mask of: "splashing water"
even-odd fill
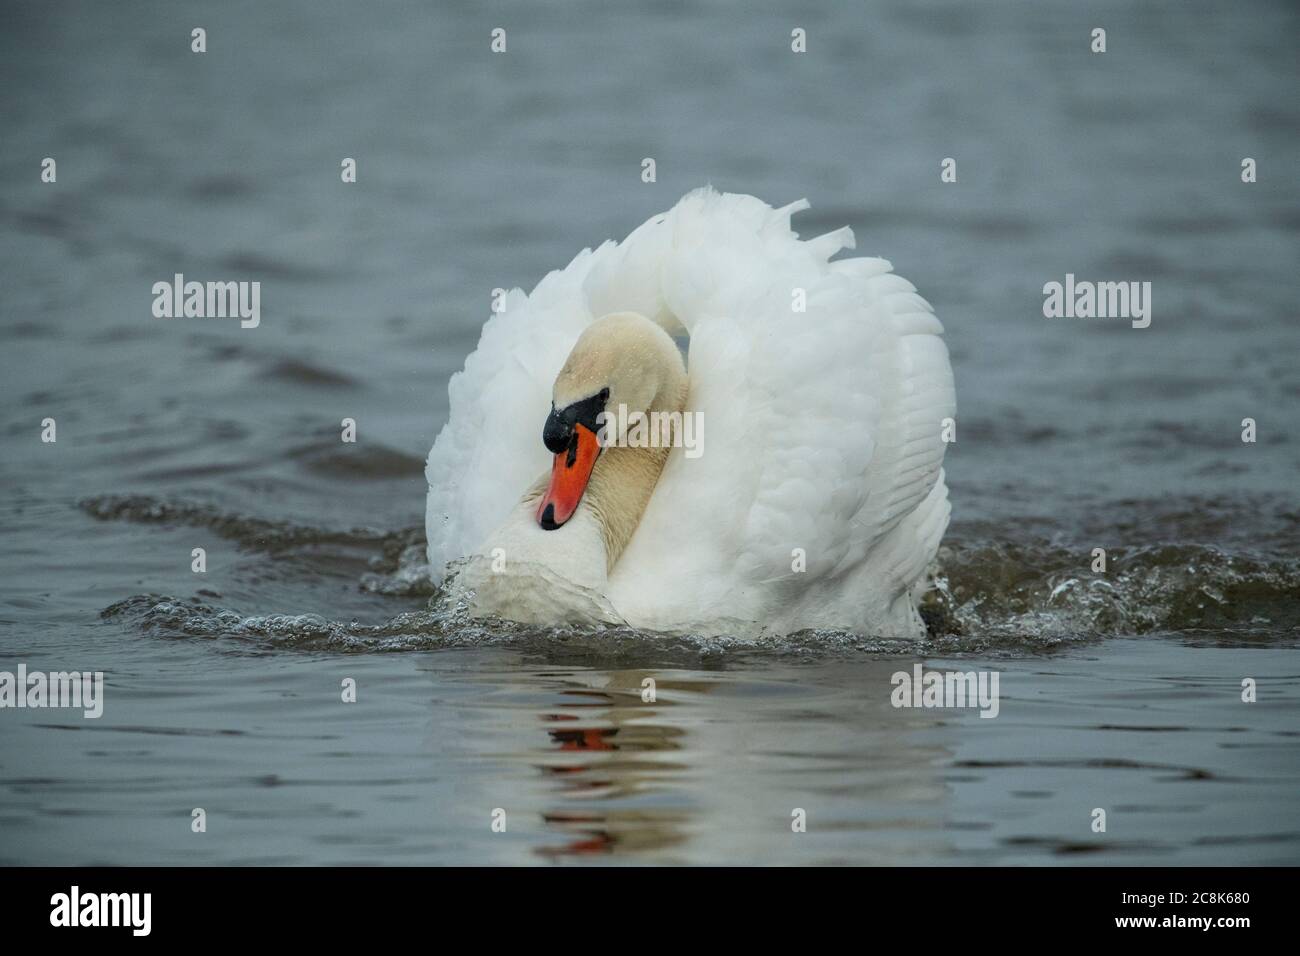
[[[390,533],[367,529],[331,531],[222,513],[211,507],[137,497],[83,501],[82,507],[98,518],[204,526],[249,548],[287,560],[295,548],[329,546],[370,551],[369,568],[357,581],[359,589],[384,597],[429,598],[425,609],[405,612],[379,624],[338,621],[317,613],[249,615],[193,597],[187,599],[147,594],[132,596],[105,609],[103,617],[127,622],[146,633],[175,638],[225,638],[265,646],[355,653],[498,645],[597,659],[698,662],[715,655],[792,655],[956,653],[1034,653],[1074,643],[1166,631],[1205,632],[1236,640],[1271,641],[1295,639],[1300,625],[1300,560],[1261,553],[1234,553],[1215,545],[1161,544],[1111,551],[1108,574],[1090,572],[1087,550],[1040,540],[1022,542],[954,540],[942,548],[922,610],[930,635],[919,644],[840,631],[812,630],[777,636],[745,621],[699,633],[667,634],[628,627],[601,596],[558,581],[543,568],[516,569],[512,574],[492,574],[484,557],[458,562],[441,590],[432,585],[418,527]],[[475,615],[477,589],[505,585],[523,593],[534,587],[566,589],[574,606],[589,610],[564,627],[518,623]]]

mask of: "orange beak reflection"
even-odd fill
[[[586,488],[600,448],[596,433],[581,424],[575,424],[569,447],[554,456],[552,472],[547,490],[539,502],[536,515],[539,525],[546,530],[554,530],[566,523],[577,509]]]

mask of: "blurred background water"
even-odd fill
[[[1300,716],[1297,305],[1297,8],[1284,2],[1232,7],[1207,2],[762,4],[286,3],[10,3],[0,13],[0,353],[3,357],[0,668],[104,670],[109,696],[98,722],[55,710],[0,710],[0,863],[385,862],[1300,863]],[[946,459],[955,516],[941,560],[945,627],[920,649],[843,635],[754,646],[735,641],[467,626],[430,612],[421,570],[424,455],[446,416],[446,381],[473,348],[494,287],[530,286],[583,248],[622,235],[702,183],[780,203],[811,200],[794,225],[807,237],[849,224],[862,254],[887,256],[944,319],[958,386],[958,436]],[[1002,671],[1001,715],[891,709],[889,676],[923,656],[928,666]],[[1153,324],[1042,318],[1042,285],[1065,277],[1153,282]],[[152,284],[180,271],[189,279],[261,281],[262,322],[152,318]],[[1259,703],[1240,703],[1241,678],[1260,680]],[[1108,834],[1090,832],[1092,808],[1108,808]],[[355,446],[338,441],[342,417],[359,423]],[[190,833],[191,808],[208,810],[208,833]],[[1090,572],[1092,548],[1108,549],[1108,574]],[[958,183],[939,182],[942,158],[957,159]],[[342,678],[358,681],[358,703],[339,702]],[[789,832],[794,807],[808,811],[809,833]],[[507,29],[508,53],[488,51],[494,27]],[[1242,418],[1258,421],[1258,443],[1240,442]],[[190,572],[193,547],[207,549],[207,574]],[[207,30],[207,54],[189,51],[193,27]],[[358,182],[340,182],[342,158],[357,159]],[[789,51],[794,27],[808,31],[808,53]],[[1088,50],[1095,26],[1107,29],[1107,53]],[[1240,182],[1245,156],[1258,161],[1259,182]],[[57,419],[57,443],[39,441],[43,418]],[[508,811],[507,833],[489,831],[492,809]],[[57,159],[57,183],[39,181],[45,156]],[[656,159],[658,182],[641,182],[642,158]],[[658,681],[658,702],[640,701],[645,676]]]

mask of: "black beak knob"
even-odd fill
[[[559,454],[568,448],[573,436],[576,415],[572,415],[553,408],[546,420],[543,431],[543,441],[548,450],[555,454]]]

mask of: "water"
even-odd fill
[[[1295,272],[1300,189],[1289,172],[1300,122],[1293,8],[1283,2],[1234,12],[1209,3],[1067,5],[902,3],[794,13],[748,4],[542,7],[312,4],[6,5],[0,15],[0,210],[3,469],[0,668],[104,670],[108,702],[98,722],[57,710],[0,711],[0,863],[378,863],[731,862],[735,863],[1300,863],[1300,609]],[[945,323],[958,385],[958,439],[946,459],[955,517],[942,554],[935,635],[915,649],[858,635],[801,634],[780,642],[471,624],[436,604],[420,572],[425,453],[446,415],[446,380],[472,348],[495,286],[530,286],[585,245],[623,234],[702,182],[782,203],[807,195],[802,234],[852,225],[862,254],[883,254],[933,302]],[[1153,325],[1043,319],[1041,286],[1065,276],[1153,282]],[[1000,671],[1000,715],[891,708],[890,676],[922,658],[928,668]],[[262,281],[262,324],[152,319],[150,287],[173,276]],[[488,31],[504,25],[510,53],[487,54]],[[1088,30],[1107,27],[1109,53],[1087,53]],[[808,29],[809,54],[788,53],[792,26]],[[189,53],[189,29],[207,28],[209,53]],[[339,183],[341,157],[357,157],[359,182]],[[958,184],[939,183],[939,160],[958,159]],[[1241,157],[1257,158],[1259,183],[1239,182]],[[57,158],[58,183],[38,182],[42,157]],[[337,440],[342,417],[358,421],[357,445]],[[639,182],[644,156],[657,158],[658,183]],[[57,419],[58,443],[39,442],[42,418]],[[1240,442],[1242,418],[1257,419],[1259,442]],[[1240,702],[1244,677],[1259,681],[1258,703]],[[194,807],[208,811],[208,833],[190,832]],[[792,809],[807,811],[808,833],[790,833]],[[207,549],[207,574],[189,570],[194,547]],[[1108,810],[1107,834],[1090,831],[1094,807]],[[1107,549],[1107,574],[1089,569],[1095,547]],[[506,833],[489,830],[495,808],[507,811]],[[357,681],[357,703],[339,700],[347,677]],[[657,702],[641,701],[643,678],[656,680]]]

